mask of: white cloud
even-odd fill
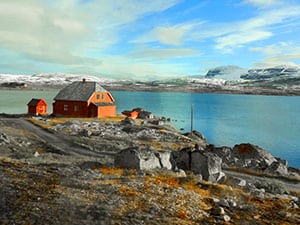
[[[203,40],[211,38],[216,42],[215,49],[222,51],[222,53],[231,53],[236,48],[243,47],[251,43],[258,41],[267,39],[283,32],[293,32],[295,23],[295,22],[300,20],[300,6],[286,6],[285,8],[275,9],[269,10],[262,12],[257,16],[246,20],[228,23],[218,24],[205,24],[199,31],[195,31],[189,36],[193,39]]]
[[[155,35],[159,41],[160,42],[164,44],[173,45],[181,45],[181,40],[185,32],[185,30],[184,29],[180,29],[173,27],[157,27],[154,31]]]
[[[148,60],[152,61],[169,59],[174,58],[180,57],[193,56],[197,54],[199,54],[199,52],[195,50],[187,48],[168,48],[162,49],[158,48],[140,47],[129,54],[129,58],[130,57],[136,58],[140,60]]]
[[[189,68],[185,65],[176,63],[172,65],[168,64],[160,63],[153,61],[143,61],[137,60],[131,57],[125,56],[110,56],[102,58],[101,63],[90,65],[73,65],[69,67],[71,71],[77,73],[81,73],[104,76],[109,76],[109,78],[124,79],[129,79],[150,80],[160,78],[165,78],[174,76],[178,76],[186,73]]]
[[[170,25],[158,26],[149,31],[144,34],[143,34],[134,40],[132,40],[132,43],[145,43],[158,42],[162,44],[168,45],[179,46],[183,44],[186,40],[190,34],[191,30],[195,27],[198,27],[199,25],[205,23],[201,21],[199,22],[193,22],[181,24],[177,24],[173,26]]]
[[[223,37],[217,38],[216,39],[217,44],[216,44],[215,48],[221,50],[225,50],[229,53],[232,48],[240,47],[248,43],[256,41],[265,39],[272,36],[272,33],[264,31],[256,30],[248,30],[250,31],[239,33],[230,34],[228,35]]]
[[[285,50],[289,49],[290,52],[290,50],[291,44],[286,42],[279,42],[279,43],[268,45],[261,47],[250,47],[249,49],[250,51],[262,53],[266,55],[275,55],[282,54]]]
[[[114,1],[100,0],[89,1],[80,3],[76,0],[52,1],[26,0],[1,0],[0,5],[0,50],[2,49],[18,53],[29,59],[58,64],[64,64],[89,63],[93,60],[98,62],[96,54],[94,59],[87,56],[91,52],[95,52],[99,53],[118,41],[118,33],[123,26],[132,22],[151,12],[157,12],[162,11],[176,4],[179,0],[167,0],[163,1],[157,0],[148,1],[130,0],[118,0]]]
[[[245,0],[244,2],[245,4],[249,4],[259,7],[264,8],[279,4],[281,2],[278,0]]]
[[[261,47],[253,47],[249,49],[251,51],[263,53],[266,57],[264,59],[254,63],[257,66],[262,67],[284,65],[292,65],[299,64],[300,62],[300,46],[294,43],[290,42],[280,42],[278,43]]]
[[[67,15],[62,11],[42,5],[41,1],[35,1],[31,0],[27,1],[14,1],[4,0],[0,2],[0,48],[19,53],[24,56],[38,61],[44,61],[52,63],[67,64],[79,61],[81,57],[77,56],[72,53],[72,49],[76,49],[76,45],[91,33],[86,21],[76,12],[72,15]]]

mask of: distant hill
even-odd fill
[[[215,93],[234,93],[288,95],[300,95],[300,66],[280,66],[267,68],[247,69],[235,66],[221,66],[209,70],[206,75],[200,75],[175,77],[171,79],[164,79],[152,81],[146,81],[127,79],[129,80],[120,80],[97,77],[83,74],[79,75],[60,73],[43,73],[31,75],[22,75],[0,74],[0,87],[7,88],[28,88],[33,89],[56,88],[61,88],[75,81],[79,81],[83,79],[99,82],[106,88],[110,90],[143,91],[165,91],[188,92]]]
[[[4,74],[0,74],[0,86],[7,87],[17,87],[21,86],[18,84],[26,84],[26,86],[31,87],[61,87],[71,83],[75,81],[79,81],[83,79],[85,79],[89,81],[94,81],[99,82],[104,84],[111,83],[115,82],[115,80],[106,78],[102,78],[88,75],[80,74],[80,75],[60,73],[38,73],[40,74],[28,75],[20,75]]]
[[[246,74],[242,75],[241,76],[242,79],[251,80],[258,80],[276,78],[280,77],[295,76],[299,76],[300,74],[300,68],[296,67],[289,67],[283,66],[279,66],[277,67],[266,68],[260,69],[250,69]]]
[[[216,78],[228,80],[237,80],[241,79],[241,75],[247,73],[247,69],[242,68],[237,66],[222,66],[214,68],[213,68],[209,70],[205,76],[205,78]]]
[[[214,68],[213,68],[209,70],[205,76],[207,78],[216,78],[228,80],[263,80],[281,77],[281,78],[289,76],[297,77],[300,76],[300,67],[296,66],[279,66],[264,68],[256,68],[247,70],[236,66],[222,66]]]

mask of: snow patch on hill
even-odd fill
[[[247,69],[235,66],[221,66],[209,70],[206,75],[205,77],[208,78],[219,78],[225,80],[230,80],[228,81],[235,80],[241,80],[241,75],[245,74],[247,73]]]
[[[105,84],[108,83],[113,83],[116,81],[113,79],[96,77],[88,75],[81,74],[81,75],[70,74],[60,73],[38,73],[40,74],[28,75],[20,75],[4,74],[0,74],[0,83],[9,83],[13,82],[30,84],[43,85],[65,85],[71,83],[75,81],[79,81],[85,79],[88,81],[93,81]]]

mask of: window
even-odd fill
[[[74,112],[78,112],[79,108],[78,105],[74,105]]]
[[[96,97],[97,100],[102,99],[102,101],[105,97],[106,96],[102,93],[103,94],[97,94]]]
[[[68,105],[64,105],[64,111],[68,111]]]

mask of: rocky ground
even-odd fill
[[[1,224],[296,224],[300,224],[299,179],[299,170],[288,167],[286,161],[276,158],[256,145],[246,144],[219,148],[209,144],[201,134],[195,131],[184,135],[162,122],[145,120],[129,120],[122,117],[102,119],[30,118],[31,122],[39,126],[34,129],[20,118],[5,118],[0,118],[0,218]]]

